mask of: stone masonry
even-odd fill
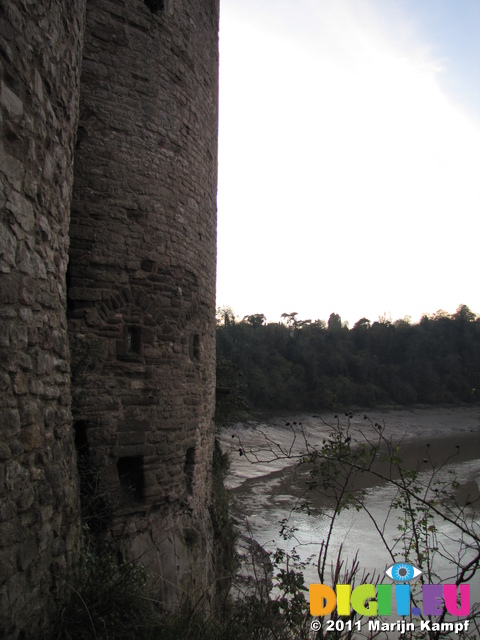
[[[126,540],[126,557],[142,557],[158,573],[160,598],[167,604],[178,603],[184,592],[199,600],[208,590],[212,552],[208,507],[210,500],[210,466],[213,449],[212,411],[214,403],[217,108],[218,64],[217,51],[218,11],[217,0],[175,1],[173,6],[152,10],[144,2],[92,0],[87,3],[87,22],[81,83],[79,132],[75,157],[75,177],[70,226],[69,302],[69,331],[72,348],[73,414],[79,440],[88,441],[89,453],[113,502],[115,531]],[[206,565],[199,572],[198,561]]]
[[[75,561],[80,543],[79,501],[70,405],[70,362],[67,331],[65,274],[68,258],[69,210],[73,175],[73,152],[78,113],[79,82],[84,21],[83,2],[14,0],[2,0],[0,7],[0,128],[0,438],[0,638],[16,637],[22,629],[30,633],[45,624],[49,611],[65,589],[65,579]]]
[[[154,574],[159,598],[167,607],[212,600],[214,577],[213,529],[210,517],[215,363],[214,344],[218,56],[218,0],[93,0],[70,2],[66,0],[2,0],[0,7],[0,429],[0,638],[36,638],[68,595],[67,581],[73,581],[82,545],[77,459],[93,470],[110,509],[102,534],[117,538],[125,559],[138,559]]]

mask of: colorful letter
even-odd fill
[[[426,584],[422,586],[423,598],[423,611],[424,615],[429,616],[429,615],[438,616],[442,614],[443,608],[443,603],[442,599],[443,593],[443,589],[442,585],[436,585]]]
[[[391,615],[392,586],[391,584],[377,584],[378,604],[378,614],[381,616],[387,616]]]
[[[321,584],[309,584],[310,602],[310,614],[313,616],[322,616],[327,615],[334,610],[336,602],[335,592],[329,586]]]
[[[470,612],[470,585],[464,584],[460,585],[460,608],[457,607],[457,588],[455,584],[446,584],[444,587],[444,593],[445,605],[449,613],[456,616],[467,616]]]
[[[376,601],[370,600],[376,596],[374,584],[364,584],[356,587],[353,591],[351,597],[351,604],[354,610],[361,615],[369,616],[373,616],[377,615],[378,609],[378,605]]]
[[[395,586],[397,607],[397,615],[406,616],[410,614],[410,584],[396,584]]]
[[[337,606],[337,611],[338,615],[343,616],[349,616],[351,612],[350,601],[351,587],[350,585],[346,585],[336,584]]]

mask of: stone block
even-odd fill
[[[22,443],[25,451],[29,451],[37,448],[41,446],[44,441],[44,434],[43,423],[37,423],[27,427],[23,428],[20,435],[20,440]]]
[[[1,412],[1,419],[0,417],[2,432],[5,437],[10,438],[20,432],[20,418],[18,410],[14,409],[4,408]]]
[[[0,552],[0,575],[5,577],[10,576],[15,572],[17,566],[15,556],[10,550]]]
[[[0,304],[10,304],[17,303],[19,299],[20,277],[17,273],[10,273],[8,274],[3,274],[0,280]]]
[[[5,107],[10,117],[14,120],[19,120],[22,116],[24,112],[23,103],[19,96],[18,96],[8,87],[4,81],[1,81],[0,92],[0,104]]]
[[[15,219],[23,230],[30,233],[33,230],[35,222],[34,210],[32,202],[16,191],[12,191],[9,196],[6,205],[6,209],[12,213]]]
[[[29,536],[21,545],[18,550],[17,554],[17,558],[18,566],[21,571],[25,571],[30,565],[38,556],[39,552],[39,546],[37,541],[36,536]]]
[[[43,416],[42,411],[40,405],[38,401],[30,400],[25,400],[19,403],[20,408],[19,410],[19,414],[21,422],[23,428],[30,425],[34,424],[43,426]]]
[[[15,263],[15,258],[17,243],[17,241],[15,237],[4,225],[0,225],[0,257],[4,262],[7,266],[12,267]]]
[[[136,416],[136,413],[135,416],[130,416],[124,421],[118,423],[118,431],[124,431],[147,432],[151,430],[151,423],[148,419]]]
[[[94,289],[87,288],[83,287],[77,287],[69,290],[69,299],[73,301],[101,301],[102,297],[101,291]]]
[[[145,441],[145,433],[141,431],[137,431],[135,432],[120,432],[118,435],[118,445],[132,445],[143,444]]]
[[[11,455],[9,447],[5,444],[4,443],[0,443],[0,461],[4,461],[10,459]]]

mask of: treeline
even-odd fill
[[[384,318],[372,323],[364,317],[351,328],[343,324],[338,314],[331,314],[328,321],[300,321],[295,313],[284,313],[280,323],[266,323],[264,314],[249,315],[238,321],[230,308],[219,309],[217,332],[217,393],[219,412],[240,406],[244,396],[252,409],[299,410],[354,406],[369,407],[389,403],[408,405],[416,403],[438,404],[449,403],[470,403],[480,400],[480,319],[465,305],[461,305],[453,316],[441,311],[431,316],[424,315],[418,324],[413,324],[407,319],[391,321]]]

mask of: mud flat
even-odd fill
[[[220,433],[222,448],[230,453],[231,467],[228,483],[236,500],[236,515],[242,535],[251,537],[267,552],[279,547],[289,550],[294,546],[305,563],[304,573],[306,582],[318,582],[316,560],[320,544],[327,534],[331,515],[331,503],[325,495],[316,494],[312,499],[311,515],[295,510],[305,496],[305,481],[308,474],[308,465],[297,465],[307,442],[319,449],[337,422],[349,430],[353,445],[367,438],[378,438],[379,424],[383,436],[395,446],[400,445],[400,455],[404,466],[417,469],[426,477],[434,471],[441,480],[453,474],[460,485],[455,494],[458,504],[465,505],[465,514],[480,528],[480,509],[479,489],[480,473],[480,407],[459,407],[455,408],[417,408],[413,410],[396,409],[354,412],[352,416],[331,413],[319,415],[285,415],[235,424]],[[347,563],[357,552],[361,567],[368,572],[376,571],[380,576],[391,563],[391,557],[380,541],[372,522],[364,511],[347,510],[336,519],[334,540],[331,545],[332,559],[341,545]],[[395,489],[372,477],[362,479],[369,511],[382,526],[389,513]],[[449,541],[449,550],[454,558],[457,532],[452,524],[439,523],[439,534]],[[392,541],[397,535],[398,514],[390,514],[385,530]],[[295,529],[295,536],[287,542],[279,535],[284,524]],[[440,575],[445,579],[452,575],[453,565],[440,566]],[[478,583],[474,590],[476,600],[480,597]],[[377,470],[383,470],[379,461]]]
[[[372,440],[378,436],[378,429],[374,424],[381,425],[383,436],[394,444],[400,446],[402,461],[411,469],[425,464],[438,465],[448,461],[457,463],[480,458],[480,406],[468,407],[373,410],[354,412],[352,417],[331,412],[315,415],[308,414],[282,415],[261,420],[252,420],[236,423],[220,431],[219,437],[223,450],[230,454],[231,468],[227,483],[234,490],[246,481],[275,473],[297,463],[299,457],[306,449],[306,443],[320,450],[324,440],[339,422],[343,428],[348,427],[353,444],[368,438]]]

